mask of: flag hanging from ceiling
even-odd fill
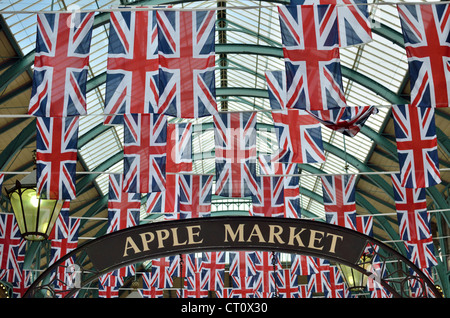
[[[193,175],[179,174],[179,201],[181,218],[189,218],[208,217],[211,213],[211,203],[212,193],[213,175]]]
[[[165,115],[151,114],[124,114],[124,191],[132,193],[144,193],[164,191],[165,187],[166,171],[166,159],[167,119]]]
[[[426,188],[440,183],[441,181],[439,168],[436,131],[434,113],[434,108],[428,107],[416,107],[412,105],[393,105],[392,110],[396,139],[402,186],[409,188]]]
[[[299,288],[298,277],[292,274],[290,270],[282,268],[282,269],[277,271],[275,274],[276,289],[279,297],[282,298],[299,298],[301,297]]]
[[[81,221],[79,218],[69,217],[70,201],[65,201],[53,228],[49,238],[51,243],[50,258],[49,264],[55,263],[60,259],[78,247],[78,234]],[[54,281],[53,289],[54,287],[62,297],[66,292],[67,286],[72,284],[74,279],[72,272],[75,268],[75,259],[72,257],[67,259],[57,267],[55,275],[59,278]]]
[[[240,251],[238,252],[230,252],[229,255],[230,263],[229,268],[229,272],[232,283],[233,290],[232,294],[234,298],[250,298],[254,297],[254,291],[256,271],[255,263],[256,261],[256,256],[255,252]]]
[[[179,214],[180,209],[179,200],[179,174],[166,174],[166,183],[165,190],[158,192],[151,192],[147,194],[146,207],[146,214],[155,213],[166,214],[167,219],[171,219],[175,217],[175,214]]]
[[[192,172],[192,137],[193,127],[192,123],[168,123],[167,128],[166,173],[172,173],[185,172],[187,173]]]
[[[123,114],[143,114],[156,112],[158,103],[158,35],[156,19],[156,12],[153,10],[143,11],[114,11],[110,13],[110,29],[109,36],[106,78],[105,102],[104,115]]]
[[[29,115],[44,117],[58,117],[86,115],[86,86],[88,71],[89,55],[94,17],[94,13],[85,13],[75,12],[73,13],[46,13],[37,15],[37,28],[35,56],[31,96],[28,111]]]
[[[75,176],[76,172],[77,157],[79,117],[74,115],[73,117],[37,117],[36,124],[37,128],[36,145],[36,169],[37,193],[47,199],[66,200],[72,200],[76,198]]]
[[[212,291],[216,291],[221,295],[225,286],[225,277],[226,255],[224,251],[214,251],[212,252],[203,252],[200,264],[200,270],[202,285],[205,290]]]
[[[270,298],[275,295],[277,282],[276,281],[277,275],[277,271],[279,271],[283,268],[279,257],[280,253],[274,253],[266,251],[256,251],[255,254],[255,262],[254,266],[256,271],[256,274],[254,278],[254,288],[255,298]]]
[[[326,218],[327,223],[333,224],[348,228],[353,230],[357,230],[356,225],[356,214],[355,191],[355,183],[356,175],[330,175],[330,176],[321,176],[323,193],[323,200]]]
[[[344,280],[338,267],[332,264],[328,273],[326,274],[328,278],[328,288],[324,288],[324,294],[325,298],[348,298],[349,294],[349,291],[345,285]]]
[[[111,233],[120,230],[139,225],[140,214],[141,196],[139,193],[129,193],[123,190],[123,174],[110,174],[109,177],[108,206],[108,224],[107,233]],[[111,275],[121,277],[127,277],[135,274],[135,265],[133,264],[117,269],[110,273]]]
[[[141,273],[142,281],[142,289],[138,290],[142,297],[145,298],[164,298],[164,290],[153,286],[151,286],[151,272],[143,272]]]
[[[299,163],[321,163],[325,161],[325,156],[323,146],[321,128],[319,121],[305,111],[300,109],[287,109],[282,111],[273,111],[272,115],[276,132],[279,148],[272,161]]]
[[[397,8],[400,19],[409,69],[409,74],[411,90],[411,103],[414,106],[429,107],[449,107],[450,77],[450,24],[448,19],[448,15],[450,10],[449,4],[398,4]]]
[[[333,109],[321,111],[309,111],[308,113],[318,120],[321,123],[325,126],[333,130],[340,132],[345,135],[353,137],[358,133],[372,114],[378,114],[378,109],[373,106],[359,106],[357,107],[345,107],[337,109]]]
[[[318,4],[327,5],[325,4],[337,5],[337,12],[339,36],[339,45],[343,48],[350,46],[364,44],[372,41],[371,22],[370,24],[367,2],[366,0],[293,0],[289,3],[292,5],[311,5]]]
[[[308,275],[308,291],[311,293],[325,293],[325,290],[328,289],[329,283],[330,261],[320,258],[314,258],[315,260],[317,272],[310,275]]]
[[[221,113],[214,117],[215,157],[216,188],[215,194],[226,197],[244,197],[253,195],[257,195],[256,174],[256,112],[237,112],[235,113]]]
[[[129,193],[123,190],[123,174],[110,174],[109,177],[108,206],[108,233],[134,226],[139,225],[139,220],[141,201],[140,193]]]
[[[116,276],[115,276],[110,272],[99,277],[98,284],[98,297],[101,298],[118,298],[119,296],[119,289],[123,284],[124,283],[123,278]]]
[[[285,217],[284,196],[284,178],[281,176],[257,176],[256,180],[257,184],[258,195],[252,196],[252,203],[250,211],[250,215],[254,216],[273,217]]]
[[[159,62],[159,86],[158,113],[181,118],[197,118],[211,115],[217,112],[215,93],[215,11],[171,11],[157,10]]]
[[[317,273],[318,273],[316,258],[312,256],[295,254],[291,254],[291,262],[290,271],[296,275],[300,275],[302,276],[307,275],[311,275]]]
[[[324,110],[342,107],[346,107],[346,102],[343,90],[340,60],[336,9],[334,5],[304,5],[300,6],[278,6],[286,71],[286,86],[289,92],[289,87],[295,87],[296,91],[289,94],[289,108],[296,108],[308,110]]]
[[[391,177],[393,186],[395,203],[399,227],[399,234],[405,245],[409,259],[415,263],[420,268],[426,268],[438,264],[434,255],[434,247],[432,238],[429,213],[427,210],[426,193],[425,188],[406,188],[402,186],[400,175],[394,173]]]
[[[284,217],[291,218],[301,218],[300,190],[299,186],[300,178],[298,175],[299,171],[298,164],[294,163],[273,162],[271,161],[272,155],[260,155],[258,158],[261,175],[279,175],[283,179],[284,211]]]
[[[154,259],[152,260],[151,273],[151,286],[153,286],[161,289],[165,289],[173,287],[173,277],[174,273],[178,268],[178,264],[174,262],[168,257],[161,257],[163,258]]]
[[[24,254],[20,256],[18,253],[24,251],[22,248],[27,242],[23,239],[22,239],[18,224],[15,217],[13,213],[0,213],[0,269],[9,270],[13,270],[17,272],[17,273],[21,272],[21,266],[18,265],[20,261],[18,258],[26,256]]]

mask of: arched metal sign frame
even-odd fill
[[[69,253],[53,264],[37,278],[25,293],[24,298],[55,297],[73,297],[82,288],[101,276],[119,268],[147,260],[174,255],[210,251],[273,251],[314,256],[352,267],[377,282],[396,298],[409,298],[408,284],[413,280],[422,285],[422,297],[442,297],[430,279],[417,267],[402,255],[385,244],[364,234],[342,227],[312,220],[237,216],[227,216],[156,222],[132,227],[105,235],[83,245]],[[367,269],[359,265],[361,256],[368,253],[377,260],[377,266],[372,266]],[[62,282],[56,274],[60,267],[66,267],[69,259],[72,270]],[[53,287],[57,282],[60,287],[57,293]]]

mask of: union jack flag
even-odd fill
[[[321,128],[319,121],[305,111],[300,109],[288,109],[281,111],[273,111],[272,115],[276,132],[279,148],[278,153],[274,154],[272,161],[299,163],[321,163],[325,161],[325,156],[323,148]]]
[[[75,199],[76,195],[75,180],[77,156],[79,117],[38,117],[36,121],[37,128],[36,145],[36,163],[37,193],[48,199],[61,200],[70,200]]]
[[[292,254],[291,257],[291,265],[290,269],[293,274],[298,275],[311,275],[317,273],[318,273],[318,269],[316,259],[315,257],[306,255],[302,255]]]
[[[239,113],[221,113],[214,117],[215,155],[216,187],[215,194],[226,197],[244,197],[253,195],[257,195],[256,172],[256,112],[241,112]]]
[[[326,219],[327,223],[333,224],[345,227],[353,230],[357,230],[356,225],[356,214],[355,191],[355,175],[333,175],[329,176],[321,176],[322,181],[323,197]]]
[[[123,190],[123,174],[109,174],[109,181],[108,204],[108,233],[134,226],[139,225],[139,218],[141,202],[140,194],[136,193],[128,193]]]
[[[225,258],[226,255],[224,251],[220,252],[206,252],[202,253],[202,257],[200,265],[200,269],[202,285],[205,290],[214,290],[221,293],[224,288],[225,267],[226,263]]]
[[[392,110],[396,139],[402,186],[409,188],[426,188],[440,183],[441,181],[439,168],[436,131],[434,115],[434,108],[416,107],[412,105],[393,105]]]
[[[257,180],[259,196],[252,196],[252,204],[250,212],[250,215],[256,216],[275,217],[285,217],[284,186],[284,178],[280,176],[281,177],[263,176],[258,176]]]
[[[179,175],[179,201],[181,218],[191,218],[206,217],[210,216],[211,210],[212,185],[213,181],[213,175]]]
[[[168,218],[169,218],[180,211],[179,198],[178,191],[179,193],[179,175],[175,174],[166,174],[166,183],[165,190],[160,192],[152,192],[147,194],[146,207],[146,213],[165,213]]]
[[[64,256],[77,248],[78,244],[78,232],[81,222],[79,218],[69,217],[69,211],[70,201],[65,201],[49,238],[51,241],[51,255],[50,264],[54,263]],[[69,267],[74,265],[75,260],[71,258],[68,259],[57,268],[55,275],[57,275],[58,279],[56,279],[54,288],[62,295],[67,287],[64,285],[70,285],[72,282],[72,278],[70,274]]]
[[[284,190],[284,217],[291,218],[300,218],[301,216],[300,194],[299,183],[299,169],[297,164],[293,163],[271,162],[271,155],[260,155],[258,158],[260,166],[260,171],[261,175],[282,175]]]
[[[297,275],[293,275],[289,269],[281,269],[276,272],[275,280],[278,293],[280,298],[300,298],[300,293],[299,288],[298,279]]]
[[[46,13],[37,15],[37,32],[32,91],[28,111],[29,115],[44,117],[58,117],[86,115],[86,85],[88,72],[89,54],[94,17],[94,13],[77,13]]]
[[[406,241],[428,239],[431,235],[431,229],[429,220],[430,216],[427,210],[426,193],[425,188],[406,188],[401,186],[400,176],[397,174],[392,174],[391,178],[393,186],[395,203],[399,228],[399,233],[402,240]]]
[[[276,290],[276,272],[282,269],[281,263],[279,259],[279,253],[272,253],[265,251],[260,252],[255,252],[255,265],[256,273],[254,283],[255,297],[262,298],[267,298],[271,297],[275,294]]]
[[[201,273],[199,272],[195,272],[190,284],[190,288],[184,289],[179,292],[183,293],[181,294],[181,298],[209,298],[210,294],[210,292],[204,288],[202,284]]]
[[[26,241],[22,239],[18,224],[15,217],[13,213],[0,213],[0,269],[10,269],[21,273],[20,259],[22,262],[25,255],[26,254],[20,255],[18,253],[22,251],[25,252],[23,248],[25,247]]]
[[[163,115],[153,114],[124,114],[124,191],[132,193],[146,193],[164,191],[166,180],[166,161],[167,117]]]
[[[414,263],[417,267],[422,268],[428,268],[432,266],[437,265],[437,260],[434,254],[434,246],[432,237],[427,239],[404,241],[407,253],[407,258]]]
[[[372,39],[371,25],[370,25],[368,8],[366,0],[293,0],[289,3],[292,5],[307,5],[320,4],[324,5],[328,4],[337,5],[337,12],[339,35],[339,41],[340,47],[345,47],[367,43],[371,41]]]
[[[158,113],[181,118],[197,118],[211,115],[217,112],[217,107],[215,97],[215,42],[214,38],[215,30],[215,11],[170,11],[158,10],[157,15],[159,54],[159,94]]]
[[[373,216],[371,215],[365,215],[361,216],[359,214],[356,218],[356,227],[358,231],[359,232],[369,236],[373,236]]]
[[[153,286],[151,286],[151,272],[143,272],[141,275],[143,284],[143,288],[138,290],[140,291],[139,292],[143,298],[163,298],[164,296],[164,290]]]
[[[104,114],[108,115],[129,113],[136,114],[152,113],[156,112],[158,103],[158,35],[156,19],[156,12],[152,10],[144,11],[119,11],[110,13],[110,28],[108,48],[107,70]]]
[[[340,66],[339,43],[337,28],[337,20],[336,9],[334,5],[303,5],[301,6],[278,6],[285,63],[287,88],[295,87],[297,91],[288,94],[289,98],[289,108],[296,108],[308,110],[324,110],[342,107],[347,107],[343,89]]]
[[[341,132],[343,134],[348,136],[353,137],[358,133],[372,114],[378,114],[378,109],[373,106],[359,106],[357,107],[344,107],[337,109],[333,109],[321,111],[308,111],[309,114],[315,118],[321,123],[325,126],[335,131]]]
[[[255,275],[257,275],[257,271],[255,265],[256,260],[256,256],[255,252],[240,251],[238,252],[229,252],[230,260],[230,265],[229,270],[230,276],[232,280],[233,291],[231,297],[234,298],[254,298]]]
[[[423,4],[419,5],[407,4],[398,4],[397,9],[399,14],[408,62],[409,68],[409,76],[411,84],[411,106],[434,107],[449,107],[450,75],[450,22],[448,19],[450,8],[448,4]]]
[[[168,123],[167,128],[167,140],[166,173],[188,172],[192,172],[192,123]]]
[[[330,265],[329,261],[320,258],[316,258],[316,265],[318,272],[308,276],[308,293],[325,293],[325,289],[329,288],[329,279],[328,274],[330,270]]]
[[[327,273],[329,285],[329,288],[325,288],[324,293],[325,291],[325,297],[328,298],[348,298],[349,294],[349,293],[348,289],[347,289],[340,271],[338,267],[336,266],[330,266],[329,271]]]
[[[51,251],[52,257],[50,262],[51,264],[70,252],[77,248],[78,244],[78,234],[79,228],[81,223],[79,218],[69,217],[69,207],[70,201],[65,201],[54,227],[52,234],[49,239],[51,239]]]
[[[158,287],[156,288],[162,289],[171,288],[173,285],[173,277],[174,273],[178,268],[177,264],[173,262],[167,257],[161,257],[163,258],[154,259],[152,260],[151,271],[151,286]]]
[[[119,296],[119,289],[123,284],[123,279],[119,277],[112,275],[112,273],[107,273],[109,274],[102,275],[99,279],[98,297],[101,298],[118,298]]]

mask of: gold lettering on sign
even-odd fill
[[[173,241],[173,246],[175,246],[186,245],[187,241],[185,241],[181,243],[178,242],[178,231],[177,233],[178,228],[172,228],[171,231],[172,229]]]
[[[129,256],[128,255],[127,251],[131,248],[134,252],[136,254],[141,252],[134,241],[131,237],[127,237],[126,239],[124,252],[123,257]]]
[[[199,240],[201,241],[196,241],[195,238],[200,236],[201,226],[199,225],[195,226],[188,226],[186,227],[188,234],[188,244],[201,244],[203,241],[203,239]]]
[[[338,237],[341,241],[344,239],[343,236],[337,235],[338,234],[327,233],[327,237],[330,236],[332,236],[332,240],[329,252],[334,253],[336,253],[335,249],[336,247]]]
[[[250,239],[254,236],[256,236],[259,240],[259,242],[265,242],[264,238],[263,237],[262,233],[258,225],[256,224],[255,224],[247,240],[247,242],[251,242],[252,240]]]
[[[280,226],[276,225],[269,225],[269,230],[270,228],[269,234],[269,238],[268,242],[271,243],[275,243],[275,241],[274,239],[276,238],[279,244],[284,244],[284,241],[282,240],[280,235],[282,234],[283,230],[284,229]]]
[[[141,240],[143,247],[143,251],[147,251],[151,249],[148,246],[149,243],[153,241],[155,236],[154,235],[152,232],[145,232],[147,233],[142,233],[140,234]],[[147,238],[148,237],[150,238]]]
[[[243,242],[244,240],[243,229],[244,231],[244,224],[240,224],[236,232],[234,232],[229,224],[224,224],[225,230],[225,235],[224,242],[229,242],[228,237],[229,234],[232,241],[235,241],[239,233],[239,237],[238,242]]]
[[[304,230],[305,232],[305,228],[303,228],[299,231],[296,234],[295,232],[296,228],[294,227],[290,227],[290,232],[288,245],[294,245],[294,239],[295,239],[299,247],[305,247],[301,238],[300,235]]]
[[[318,246],[317,247],[316,242],[320,244],[324,236],[324,232],[322,231],[310,230],[311,233],[308,248],[309,248],[321,250],[323,249],[323,244],[322,246]],[[318,234],[320,234],[320,237],[317,237]]]

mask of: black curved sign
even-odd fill
[[[213,217],[205,218],[158,222],[138,226],[115,232],[97,240],[86,246],[85,250],[97,271],[104,271],[110,268],[135,262],[142,260],[189,252],[215,250],[274,250],[295,253],[313,255],[354,264],[358,262],[367,244],[367,237],[357,232],[329,224],[309,220],[278,218],[254,217]]]

